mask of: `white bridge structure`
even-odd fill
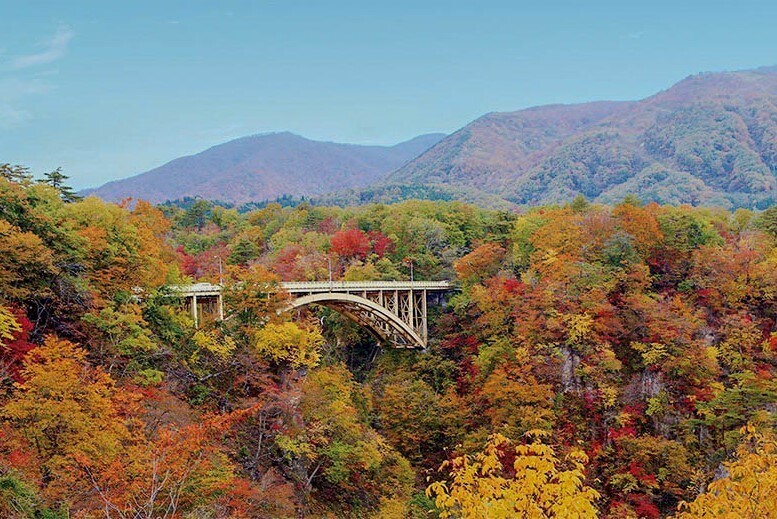
[[[312,305],[321,305],[339,312],[367,329],[385,346],[400,348],[426,348],[428,344],[428,305],[443,303],[445,294],[455,289],[450,281],[328,281],[318,282],[297,281],[279,283],[278,288],[291,296],[286,312]],[[221,286],[207,283],[199,284],[170,286],[172,292],[184,298],[195,322],[198,323],[201,315],[208,314],[220,320],[224,320],[224,310]]]

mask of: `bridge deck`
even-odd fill
[[[330,292],[355,292],[389,290],[416,290],[439,291],[447,291],[451,289],[451,283],[447,281],[334,281],[325,281],[307,282],[303,281],[301,282],[283,282],[280,284],[283,289],[291,293]]]
[[[348,292],[406,290],[449,291],[454,287],[450,281],[330,281],[296,281],[294,282],[282,282],[278,285],[284,290],[290,293]],[[186,295],[209,296],[219,296],[222,289],[221,285],[206,283],[197,283],[189,285],[173,285],[169,287],[173,291]]]

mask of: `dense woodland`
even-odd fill
[[[627,197],[614,206],[593,205],[580,198],[567,205],[538,207],[521,214],[484,210],[454,201],[418,201],[350,208],[270,205],[244,214],[200,200],[181,208],[129,201],[120,205],[75,196],[58,170],[36,181],[24,167],[0,165],[0,517],[128,517],[411,517],[777,517],[777,206],[760,212],[662,206]],[[299,316],[277,312],[285,298],[273,286],[280,280],[326,280],[330,261],[337,279],[408,279],[411,263],[417,279],[454,279],[461,285],[445,306],[433,308],[430,351],[381,349],[369,334],[335,312],[318,309]],[[166,285],[197,280],[225,283],[228,320],[195,324]]]

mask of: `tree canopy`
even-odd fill
[[[0,164],[0,514],[4,517],[649,517],[769,517],[776,510],[774,429],[777,400],[777,242],[774,207],[761,212],[644,204],[630,196],[612,207],[584,201],[539,207],[520,213],[492,211],[453,201],[411,201],[355,207],[261,204],[246,214],[202,199],[156,207],[139,200],[117,204],[72,196],[59,169],[38,182],[26,167]],[[429,349],[423,352],[387,348],[345,316],[318,306],[290,313],[279,281],[327,280],[454,280],[458,288],[439,305],[429,305]],[[225,320],[205,309],[197,324],[168,284],[223,283]]]

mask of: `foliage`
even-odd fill
[[[14,337],[14,333],[22,330],[21,326],[17,321],[13,313],[5,307],[0,306],[0,347],[5,347],[5,343]]]
[[[705,492],[697,497],[692,503],[681,503],[679,514],[675,517],[684,519],[714,517],[728,518],[739,517],[754,518],[771,517],[777,514],[777,446],[772,433],[760,433],[751,425],[746,425],[741,432],[744,438],[742,445],[738,448],[736,459],[726,464],[726,476],[711,483]]]
[[[291,322],[277,324],[271,322],[256,332],[254,336],[254,347],[257,353],[273,362],[296,369],[305,367],[310,368],[318,364],[320,358],[319,351],[324,339],[317,330],[307,330]]]
[[[562,461],[557,458],[553,448],[536,439],[530,443],[515,445],[507,438],[498,434],[491,435],[483,451],[474,456],[463,456],[444,463],[440,470],[450,467],[450,483],[435,482],[428,487],[427,494],[435,497],[435,504],[441,510],[440,517],[477,518],[481,517],[508,518],[519,515],[523,517],[597,517],[595,502],[599,497],[599,493],[584,484],[584,466],[588,457],[579,450],[571,451]],[[515,459],[506,470],[505,459]],[[535,437],[542,437],[542,433],[534,433]]]
[[[503,248],[497,243],[487,243],[479,247],[456,262],[454,266],[458,277],[463,283],[470,284],[480,281],[494,275],[500,268],[505,252]]]
[[[47,491],[63,500],[84,490],[83,482],[74,477],[80,470],[85,460],[99,460],[108,462],[120,453],[123,442],[128,438],[129,432],[121,416],[118,396],[112,379],[100,369],[91,368],[86,362],[86,351],[66,341],[49,338],[45,343],[31,352],[26,361],[22,373],[24,381],[18,385],[19,393],[2,408],[2,414],[32,447],[39,461],[42,481],[51,484]]]
[[[366,234],[359,229],[352,228],[336,232],[331,238],[331,250],[336,254],[347,259],[365,259],[370,251],[371,247],[369,240]]]
[[[711,514],[727,498],[741,509],[742,488],[766,491],[777,396],[777,245],[773,231],[774,212],[661,206],[628,196],[612,208],[579,198],[571,205],[538,207],[521,214],[485,210],[457,202],[406,201],[392,206],[325,207],[309,204],[260,204],[247,213],[200,199],[158,208],[139,200],[114,206],[92,198],[70,201],[57,181],[37,183],[25,168],[1,165],[0,174],[0,480],[0,515],[155,517],[426,517],[435,504],[424,493],[424,476],[450,459],[433,494],[443,514],[483,516],[482,508],[509,515],[525,505],[546,516],[555,513],[551,499],[572,499],[588,514],[594,507],[607,517],[669,517],[683,500],[682,514]],[[387,348],[336,309],[311,306],[291,312],[279,281],[283,280],[409,280],[412,267],[415,280],[451,279],[461,287],[442,301],[429,300],[429,350],[422,352]],[[223,284],[225,320],[201,319],[197,327],[178,296],[164,285],[200,281]],[[619,174],[618,139],[607,135],[592,135],[563,150],[571,178],[596,177],[585,149],[610,153],[599,178]],[[683,155],[703,172],[718,160],[715,151],[690,137]],[[534,440],[552,437],[553,447]]]

